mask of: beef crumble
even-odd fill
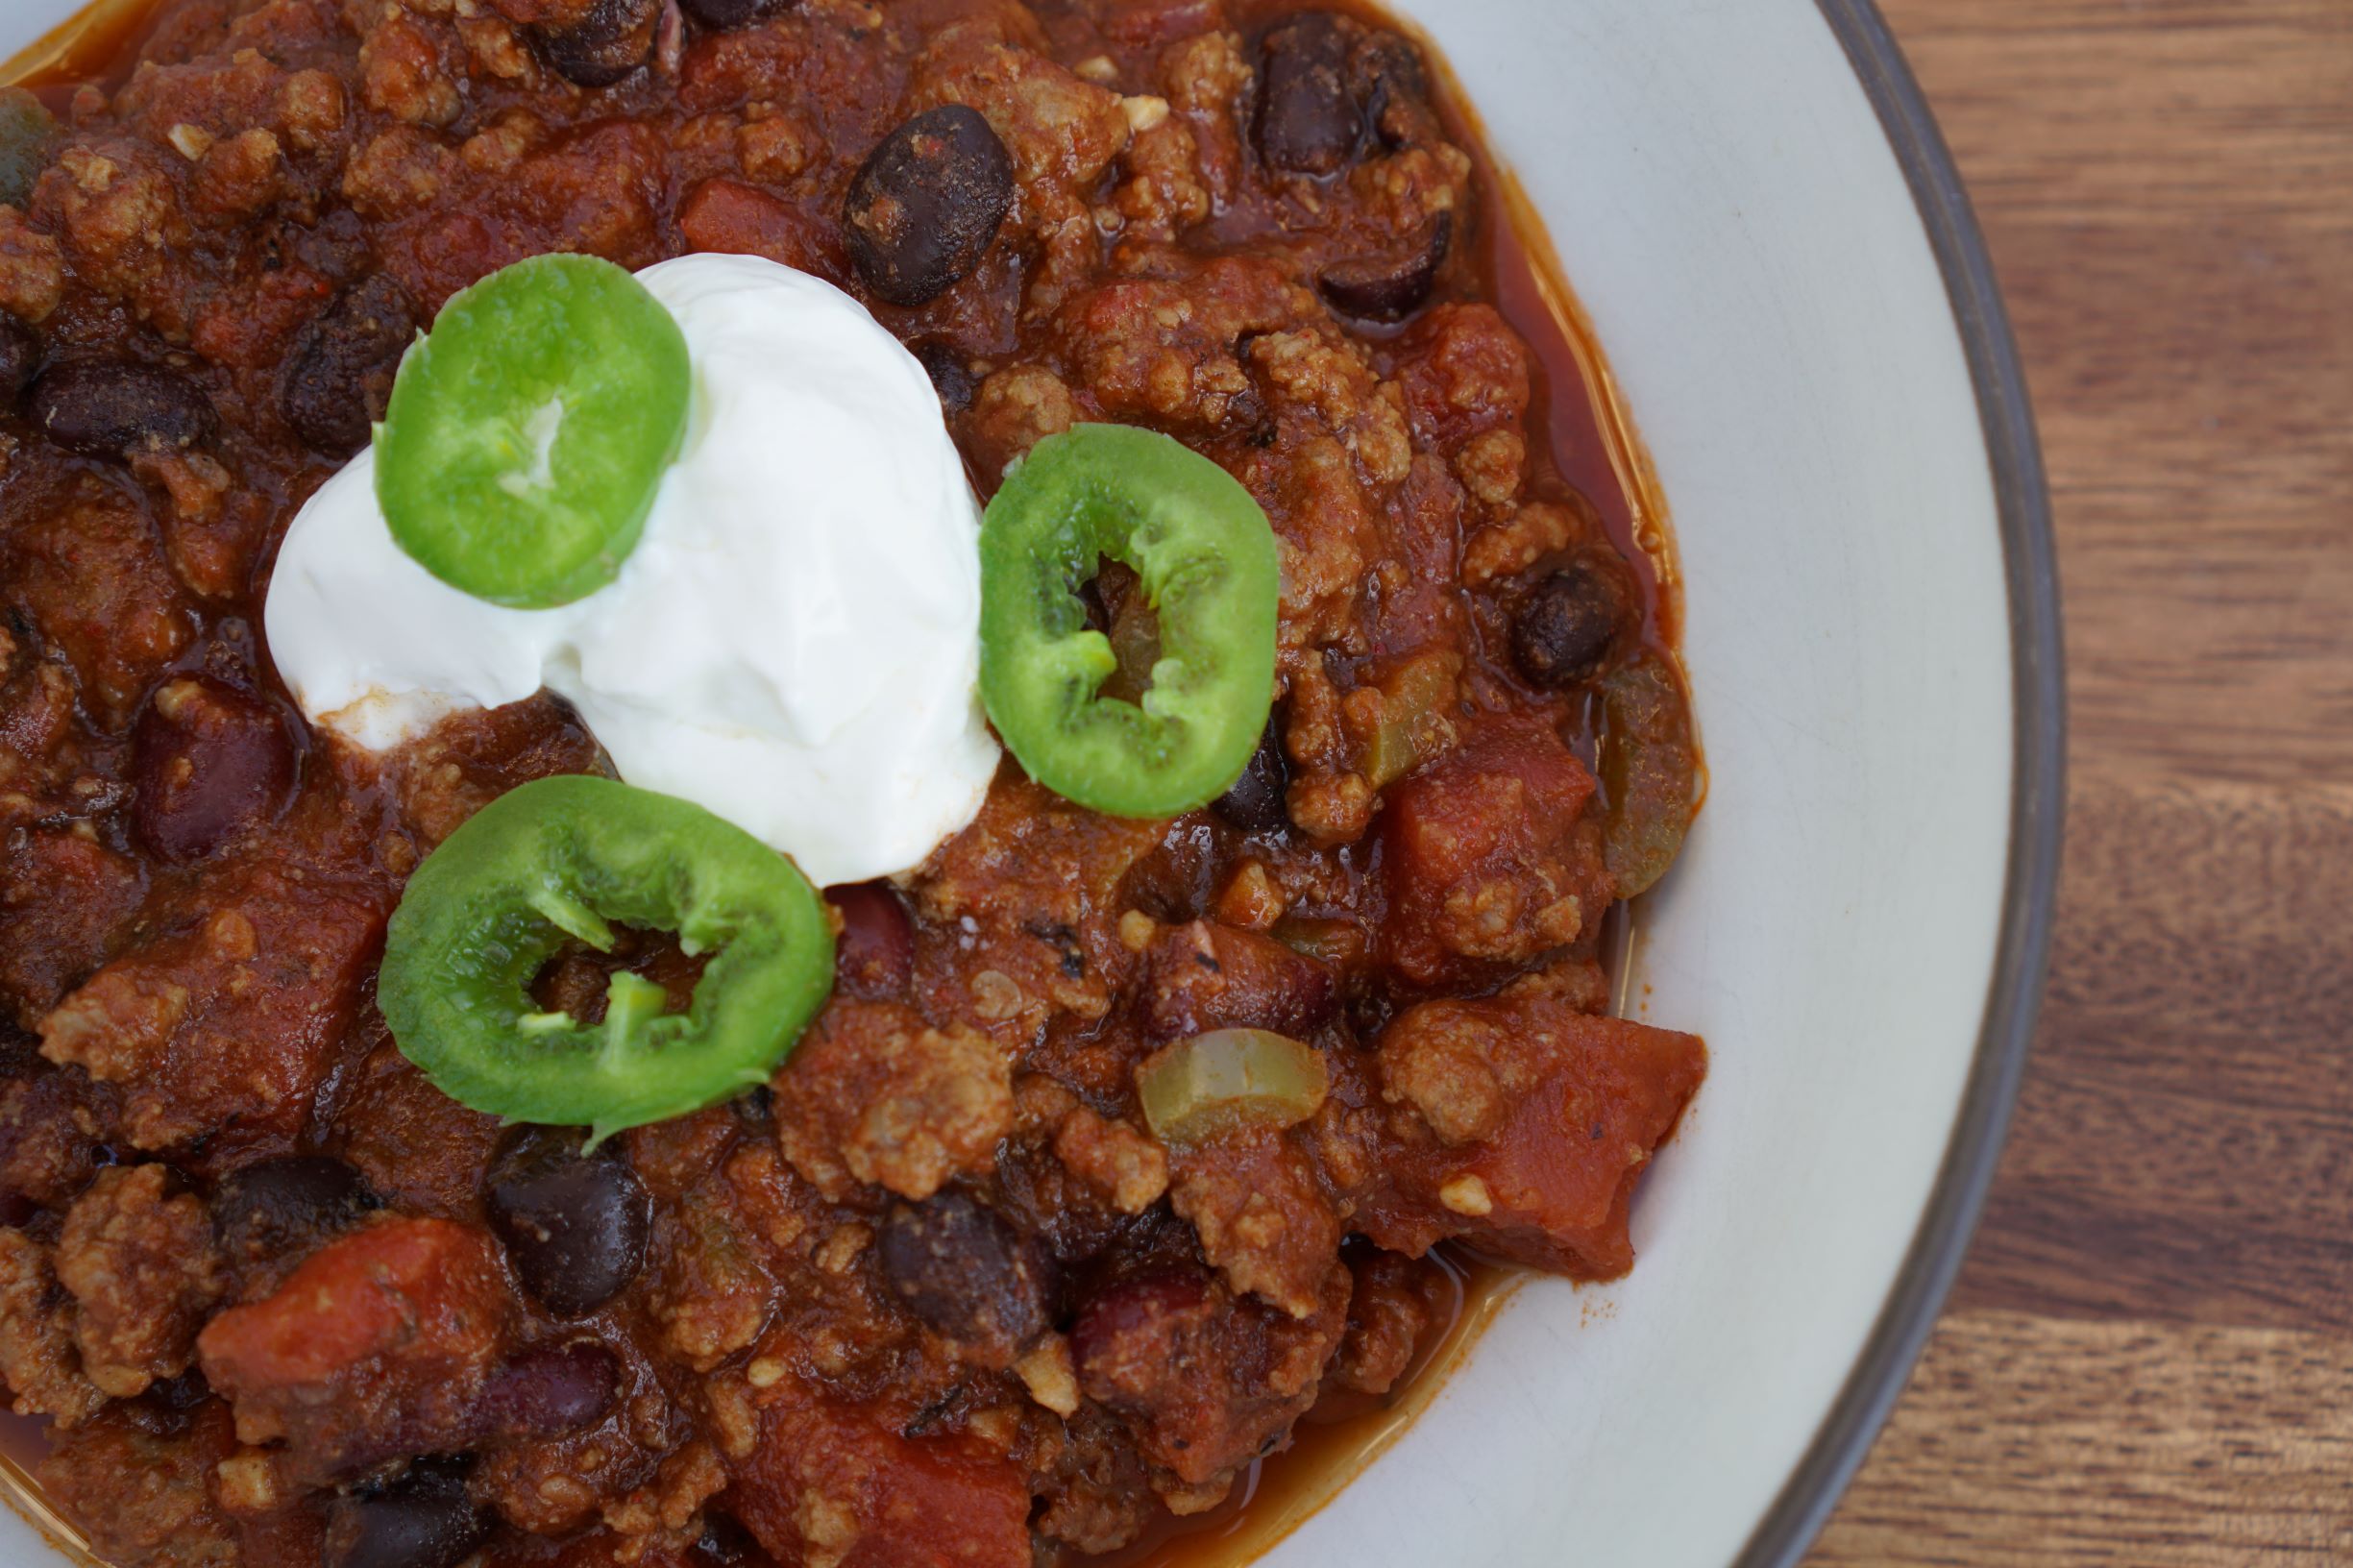
[[[1630,1188],[1704,1070],[1698,1041],[1605,1016],[1604,920],[1615,898],[1594,775],[1597,681],[1666,634],[1649,571],[1604,521],[1626,511],[1543,416],[1551,387],[1493,283],[1484,166],[1414,44],[1365,14],[1238,0],[165,0],[135,50],[105,82],[44,88],[61,123],[0,231],[0,1375],[17,1411],[53,1418],[50,1493],[121,1568],[446,1568],[1025,1567],[1116,1552],[1214,1507],[1304,1418],[1390,1395],[1441,1317],[1436,1245],[1594,1280],[1626,1270]],[[1167,823],[1099,818],[1004,770],[979,819],[900,885],[837,890],[837,994],[767,1091],[584,1151],[564,1134],[510,1131],[440,1096],[397,1053],[372,1002],[382,925],[408,872],[469,814],[521,781],[602,766],[593,737],[552,698],[460,718],[380,758],[330,745],[300,723],[257,635],[271,549],[300,502],[364,440],[408,334],[455,291],[523,256],[578,250],[637,267],[694,249],[763,255],[847,287],[919,354],[982,493],[1041,438],[1090,419],[1151,426],[1219,461],[1265,506],[1283,553],[1278,706],[1262,752],[1225,800]],[[1170,1039],[1235,1026],[1286,1031],[1323,1054],[1331,1093],[1303,1125],[1164,1148],[1137,1108],[1133,1068]],[[680,989],[694,969],[654,937],[614,959]],[[559,958],[542,984],[591,998],[602,976],[587,954]]]

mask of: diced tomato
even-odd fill
[[[1627,1211],[1636,1179],[1693,1094],[1705,1072],[1705,1049],[1695,1037],[1578,1012],[1561,993],[1528,986],[1485,1000],[1434,1002],[1409,1011],[1389,1027],[1378,1048],[1385,1098],[1411,1110],[1429,1130],[1426,1142],[1384,1151],[1384,1174],[1357,1215],[1360,1228],[1382,1246],[1416,1255],[1440,1238],[1458,1236],[1484,1251],[1582,1279],[1615,1278],[1632,1265]]]
[[[964,1438],[910,1439],[868,1409],[835,1406],[797,1395],[767,1410],[756,1451],[741,1470],[727,1505],[770,1553],[785,1563],[808,1560],[817,1554],[844,1568],[1031,1568],[1030,1491],[1022,1470]]]
[[[836,224],[819,222],[790,204],[740,182],[717,177],[704,183],[689,197],[679,215],[680,232],[697,251],[759,256],[836,282],[846,276]]]
[[[502,1350],[514,1305],[492,1242],[484,1234],[443,1219],[402,1219],[367,1228],[328,1245],[298,1267],[273,1295],[219,1314],[199,1336],[199,1352],[207,1378],[235,1408],[239,1437],[247,1443],[287,1439],[299,1468],[309,1477],[333,1476],[383,1458],[462,1446],[473,1434],[476,1398]]]
[[[1595,834],[1579,831],[1595,781],[1547,723],[1512,721],[1483,725],[1453,751],[1392,787],[1382,825],[1391,909],[1383,941],[1388,962],[1414,985],[1438,988],[1486,981],[1581,937],[1611,898]]]

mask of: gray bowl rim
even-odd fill
[[[2013,662],[2014,761],[2011,823],[2001,924],[1975,1053],[1936,1183],[1891,1292],[1811,1444],[1735,1560],[1734,1568],[1795,1568],[1823,1530],[1905,1386],[1968,1252],[2003,1145],[2026,1061],[2047,968],[2065,818],[2065,693],[2058,576],[2048,496],[2027,384],[1991,260],[1959,173],[1920,87],[1874,0],[1817,0],[1820,12],[1848,56],[1908,182],[1925,234],[1942,270],[1977,400],[2004,553]]]

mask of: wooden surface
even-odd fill
[[[1968,1267],[1904,1401],[1811,1561],[1816,1565],[2353,1564],[2353,0],[1882,0],[1959,157],[2001,275],[2030,374],[2054,488],[2072,705],[2069,841],[2051,987],[2015,1130]]]

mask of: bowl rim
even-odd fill
[[[1888,1298],[1805,1453],[1734,1560],[1733,1568],[1795,1568],[1826,1525],[1903,1391],[1969,1250],[2017,1101],[2048,967],[2065,811],[2066,704],[2058,576],[2048,491],[2025,375],[1987,247],[1956,165],[1922,90],[1875,0],[1815,0],[1869,99],[1905,179],[1946,284],[1974,389],[1998,516],[2010,622],[2014,740],[2011,820],[2001,919],[1977,1044],[1937,1179]]]

